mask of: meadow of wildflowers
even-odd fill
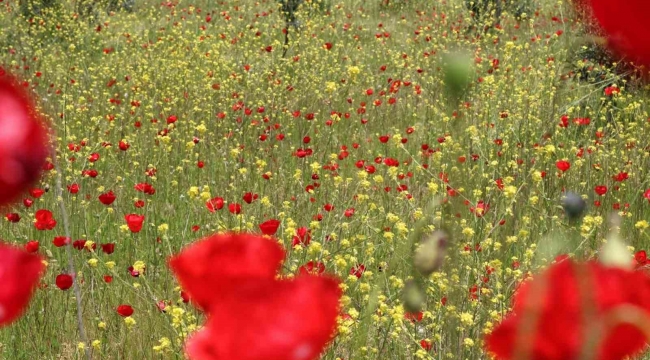
[[[603,1],[540,0],[478,8],[466,0],[305,0],[290,17],[281,11],[294,5],[272,0],[78,1],[0,0],[0,240],[0,331],[0,359],[185,359],[328,359],[575,359],[622,359],[644,349],[650,330],[650,282],[645,273],[650,240],[650,125],[647,72],[636,65],[650,65],[650,50],[638,36],[648,5],[641,0],[628,3],[639,8],[610,7]],[[19,132],[7,123],[24,119]]]

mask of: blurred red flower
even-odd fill
[[[311,276],[300,276],[292,280],[277,281],[267,280],[241,282],[233,291],[221,294],[219,303],[211,308],[206,326],[190,338],[186,347],[187,354],[193,360],[224,360],[228,359],[249,360],[308,360],[317,359],[335,332],[341,292],[338,281],[329,277]]]
[[[44,268],[41,257],[35,254],[31,254],[21,249],[1,243],[0,245],[0,327],[5,326],[17,319],[23,312],[27,306],[43,272]]]
[[[623,359],[636,354],[645,348],[646,340],[641,330],[628,323],[611,323],[609,327],[604,326],[612,310],[619,309],[623,306],[632,306],[644,313],[650,312],[650,278],[643,272],[607,267],[597,262],[575,263],[569,259],[554,264],[532,280],[522,284],[515,294],[513,311],[486,337],[486,348],[500,359],[514,359],[516,346],[530,347],[530,359],[541,360],[562,360],[579,358],[585,344],[586,329],[601,327],[605,332],[598,346],[596,359],[607,360]],[[533,316],[536,325],[532,332],[526,334],[525,338],[531,340],[521,345],[516,344],[523,324],[529,316]],[[586,304],[593,306],[593,315],[585,319]]]
[[[629,60],[641,65],[650,66],[650,45],[647,41],[650,36],[650,24],[647,20],[647,15],[650,14],[650,2],[643,0],[627,0],[623,2],[619,2],[604,0],[591,0],[590,2],[593,15],[597,19],[600,26],[608,40],[608,46]]]
[[[228,289],[235,287],[246,280],[255,279],[273,280],[285,256],[285,252],[275,239],[271,239],[249,234],[226,234],[213,235],[194,243],[169,260],[169,266],[175,274],[184,290],[188,293],[193,302],[201,308],[207,311],[216,298],[226,294]],[[218,294],[215,289],[219,290]]]
[[[48,154],[47,139],[47,133],[28,96],[20,87],[15,79],[7,75],[0,75],[0,207],[7,205],[17,199],[23,192],[28,190],[39,177]]]

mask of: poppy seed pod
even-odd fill
[[[567,192],[562,199],[562,206],[566,214],[570,220],[576,220],[582,217],[587,205],[580,195],[572,192]]]
[[[422,238],[415,251],[414,258],[414,263],[415,267],[422,275],[426,276],[438,270],[442,265],[445,257],[448,244],[448,236],[446,232],[442,230],[438,230],[426,235]]]

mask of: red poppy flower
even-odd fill
[[[110,190],[106,193],[100,194],[98,198],[101,203],[107,206],[111,205],[114,201],[115,201],[116,197],[112,190]]]
[[[292,246],[301,245],[306,246],[310,244],[311,238],[310,230],[305,227],[301,227],[296,230],[296,235],[293,237],[292,242]]]
[[[179,254],[170,259],[169,266],[175,274],[183,288],[197,305],[207,311],[211,302],[215,301],[215,296],[226,295],[228,289],[242,283],[247,279],[260,279],[273,280],[285,256],[285,252],[275,239],[271,239],[249,234],[217,234],[206,238],[189,246]],[[215,294],[215,289],[219,289],[219,294]]]
[[[39,188],[35,188],[30,190],[30,195],[35,198],[37,199],[41,197],[44,193],[45,195],[45,190]]]
[[[650,189],[648,189],[644,192],[643,197],[645,198],[649,201],[647,202],[650,202]]]
[[[137,191],[142,192],[149,195],[154,195],[156,191],[154,187],[150,184],[145,182],[144,183],[140,183],[135,185],[134,188]]]
[[[36,211],[35,216],[36,221],[33,225],[39,230],[52,230],[56,226],[57,222],[53,217],[52,213],[48,210],[43,209]]]
[[[228,208],[231,213],[236,215],[241,213],[241,205],[237,203],[232,203],[228,205]]]
[[[645,250],[640,250],[636,252],[634,256],[637,268],[645,266],[648,262],[647,254]]]
[[[122,140],[121,139],[118,145],[120,150],[123,151],[127,151],[131,145],[126,142]]]
[[[6,244],[0,243],[0,282],[0,327],[6,326],[20,316],[27,306],[44,270],[44,266],[39,256]]]
[[[277,231],[278,228],[280,224],[280,221],[275,219],[270,219],[259,225],[261,232],[265,235],[273,236]]]
[[[107,243],[105,244],[101,244],[102,251],[107,254],[111,254],[113,253],[115,248],[115,244],[113,243]]]
[[[222,295],[219,304],[211,308],[206,326],[190,338],[185,348],[191,360],[224,360],[228,359],[249,360],[310,360],[317,359],[334,334],[336,326],[336,319],[339,312],[339,300],[341,293],[337,280],[328,277],[300,276],[293,280],[282,281],[262,280],[258,282],[242,282],[238,288],[231,292]],[[241,326],[247,323],[251,326]]]
[[[325,269],[325,265],[322,262],[318,261],[309,261],[304,265],[299,268],[299,274],[304,275],[313,274],[318,275],[324,273]]]
[[[82,175],[86,177],[95,178],[99,175],[98,171],[94,169],[89,169],[91,170],[84,170],[82,171]]]
[[[63,236],[58,236],[54,238],[53,243],[56,247],[61,247],[70,243],[71,239],[67,237]]]
[[[27,242],[25,246],[25,250],[30,253],[33,253],[38,252],[39,248],[39,242],[34,240],[30,240],[32,241]]]
[[[133,266],[129,266],[127,269],[127,270],[132,277],[139,277],[140,273],[140,271],[135,270]],[[144,270],[143,271],[144,273]]]
[[[530,348],[530,358],[537,360],[559,360],[579,358],[585,341],[586,329],[596,327],[602,327],[606,332],[599,343],[595,359],[608,360],[616,360],[635,355],[646,347],[646,339],[638,328],[626,323],[614,323],[608,327],[604,326],[607,317],[612,310],[624,305],[634,307],[645,313],[650,312],[650,277],[642,272],[606,267],[595,261],[577,264],[569,259],[554,264],[536,278],[521,285],[515,295],[513,311],[486,338],[486,348],[500,359],[513,359],[522,323],[527,316],[535,316],[536,328],[525,337],[530,340],[521,346]],[[593,316],[585,320],[584,314],[586,301],[593,305]],[[578,268],[584,274],[582,278],[578,278]],[[583,293],[582,287],[588,290]]]
[[[62,290],[67,290],[72,287],[73,283],[73,278],[71,275],[67,274],[61,274],[56,276],[55,282],[57,287]]]
[[[484,216],[488,211],[490,207],[489,204],[485,203],[483,200],[479,200],[481,201],[478,201],[475,207],[470,207],[470,211],[475,214],[475,216],[479,218]]]
[[[404,318],[413,322],[418,322],[423,320],[424,316],[423,312],[417,312],[415,313],[407,312],[404,314]]]
[[[127,214],[129,215],[125,215],[125,221],[126,221],[130,231],[134,233],[137,233],[141,231],[143,224],[144,219],[145,217],[144,215],[132,214]]]
[[[350,269],[350,275],[353,275],[359,278],[362,276],[365,271],[365,265],[361,264],[358,264]]]
[[[223,208],[224,206],[224,199],[220,197],[216,197],[212,199],[211,199],[206,202],[206,208],[212,213]]]
[[[425,339],[423,340],[421,340],[420,343],[421,346],[424,350],[429,351],[432,349],[432,343],[429,341]]]
[[[127,317],[131,316],[134,312],[134,309],[129,305],[119,305],[116,310],[119,315],[123,317]]]
[[[570,169],[571,165],[568,161],[562,160],[560,160],[556,162],[556,166],[560,171],[565,172]]]
[[[252,202],[258,198],[258,195],[250,192],[248,192],[244,194],[242,198],[247,204],[251,204]]]
[[[5,217],[8,221],[12,223],[16,223],[20,221],[21,218],[19,214],[15,213],[9,213],[5,215]]]
[[[393,167],[397,167],[399,166],[399,162],[397,159],[391,158],[385,158],[383,161],[383,162],[386,166]]]
[[[613,180],[614,180],[618,182],[622,182],[628,179],[629,177],[628,173],[626,172],[619,172],[618,174],[613,176]]]
[[[78,250],[83,250],[86,246],[87,240],[83,239],[81,239],[73,242],[73,248],[77,249]],[[93,243],[93,248],[96,248],[96,244]]]
[[[620,54],[630,60],[635,62],[640,65],[650,66],[650,44],[646,41],[650,36],[650,25],[647,21],[647,16],[650,12],[650,3],[644,0],[629,0],[622,2],[616,2],[604,0],[591,0],[591,6],[593,14],[607,37],[609,46]]]
[[[157,302],[157,306],[158,308],[161,312],[165,312],[165,307],[166,309],[167,305],[164,300],[161,300]]]
[[[75,183],[67,186],[68,190],[71,194],[77,194],[79,192],[80,188],[80,186],[79,185]]]
[[[27,95],[19,86],[16,80],[8,76],[0,76],[0,207],[13,202],[39,178],[48,153],[47,142],[47,134],[42,122],[38,117]]]
[[[594,190],[598,195],[602,196],[607,193],[607,187],[603,185],[597,185],[599,186],[595,186]]]

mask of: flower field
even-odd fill
[[[485,339],[520,301],[512,301],[523,282],[554,262],[567,258],[617,263],[622,250],[635,272],[610,274],[592,261],[577,275],[561,265],[534,279],[565,279],[552,287],[560,295],[584,272],[609,281],[588,283],[585,292],[621,294],[602,303],[633,303],[650,312],[650,283],[643,274],[650,243],[650,113],[644,75],[606,50],[590,19],[569,1],[529,1],[482,9],[461,0],[310,0],[288,16],[274,0],[141,1],[126,10],[100,2],[0,1],[0,77],[15,76],[52,132],[42,177],[2,211],[0,239],[43,257],[43,274],[24,315],[0,331],[0,359],[185,359],[187,341],[207,323],[204,311],[215,317],[207,322],[211,338],[265,350],[264,356],[214,355],[195,359],[290,359],[273,349],[279,341],[258,329],[289,319],[283,326],[304,335],[313,331],[326,346],[321,359],[489,359]],[[236,251],[216,254],[240,233],[263,234],[283,249],[262,242],[247,259]],[[588,304],[556,318],[557,335],[571,337]],[[237,287],[253,265],[270,281],[255,289]],[[218,233],[229,238],[206,250],[186,246]],[[630,354],[609,348],[597,356],[583,351],[581,359],[621,359]],[[222,295],[228,309],[215,305],[211,285],[238,296]],[[0,143],[0,184],[13,168],[2,157],[7,150]],[[311,359],[321,348],[297,349],[292,359]],[[335,337],[317,327],[336,315]],[[644,346],[639,330],[626,328],[638,351]],[[519,359],[567,359],[566,352]],[[616,252],[603,250],[607,238],[621,246]],[[213,283],[215,274],[229,281]]]

